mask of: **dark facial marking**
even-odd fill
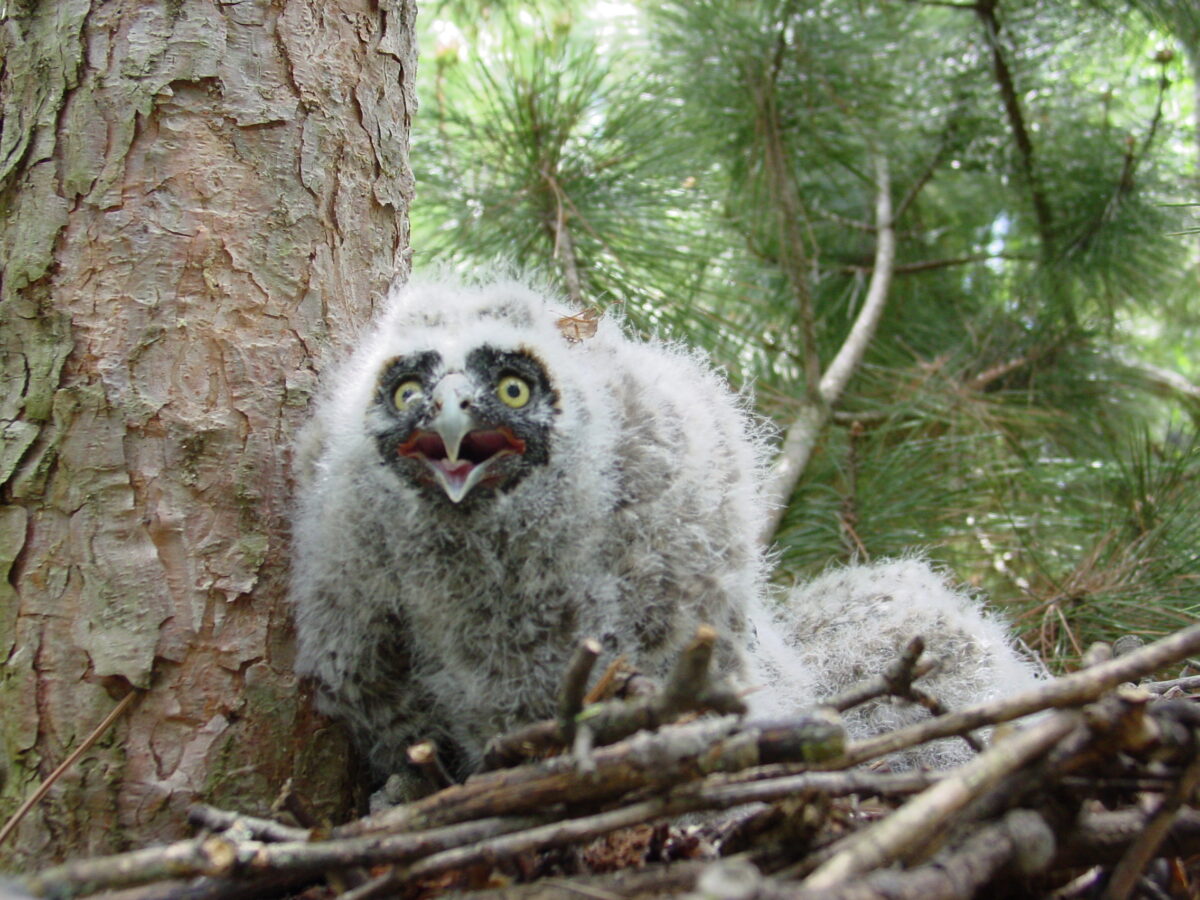
[[[478,399],[476,411],[483,421],[494,427],[507,426],[526,445],[520,474],[525,474],[529,466],[545,464],[550,458],[550,422],[558,413],[558,394],[541,362],[529,353],[500,350],[486,345],[468,353],[466,369],[490,388]],[[528,384],[531,396],[524,406],[514,409],[506,405],[495,392],[502,379],[509,375],[516,375]],[[501,490],[510,490],[520,477],[507,480]]]
[[[470,400],[470,412],[477,424],[462,440],[458,456],[473,465],[489,465],[480,482],[458,501],[458,508],[467,510],[496,491],[510,492],[534,466],[546,464],[551,452],[551,422],[558,413],[558,396],[542,364],[532,354],[501,350],[485,345],[468,354],[464,372],[476,389]],[[425,460],[441,460],[446,454],[440,438],[432,429],[436,414],[431,398],[440,380],[448,374],[441,356],[434,350],[393,359],[382,371],[376,391],[376,404],[387,412],[391,424],[375,436],[383,461],[396,468],[405,479],[423,486],[440,498],[447,499]],[[528,385],[528,400],[516,407],[500,395],[503,380],[512,375]],[[421,386],[420,393],[409,402],[397,401],[396,390],[410,381]],[[523,386],[504,385],[516,388],[505,396],[510,401],[524,393]]]
[[[427,394],[441,374],[443,369],[440,353],[432,351],[422,353],[396,358],[385,367],[379,379],[376,392],[377,403],[401,415],[408,411],[397,409],[394,399],[396,388],[409,379],[421,382]]]
[[[486,345],[471,352],[467,358],[467,367],[469,371],[486,373],[491,383],[496,386],[504,376],[510,374],[517,375],[531,385],[535,399],[542,396],[552,408],[556,408],[559,399],[542,363],[530,354],[522,352],[502,351]]]

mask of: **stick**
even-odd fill
[[[1114,869],[1102,900],[1123,900],[1130,895],[1143,869],[1154,856],[1170,829],[1176,812],[1183,803],[1191,797],[1200,779],[1200,756],[1194,756],[1171,791],[1161,798],[1157,808],[1145,824],[1143,829]]]
[[[32,893],[59,898],[79,897],[102,890],[144,884],[158,880],[206,876],[212,878],[239,876],[316,873],[328,870],[408,860],[463,845],[472,845],[494,836],[540,824],[542,818],[534,817],[500,819],[488,818],[419,833],[366,837],[318,842],[294,841],[266,844],[253,840],[236,841],[219,834],[105,857],[71,862],[45,870],[25,880]]]
[[[841,712],[882,696],[905,692],[911,687],[913,681],[933,671],[938,665],[938,661],[923,655],[924,643],[921,638],[913,638],[899,657],[888,665],[887,669],[881,674],[862,681],[827,699],[823,703]]]
[[[429,786],[434,792],[455,784],[454,780],[444,768],[439,757],[436,742],[425,740],[408,747],[406,753],[409,763],[418,770]]]
[[[862,830],[848,840],[844,849],[817,869],[804,883],[804,888],[813,891],[835,888],[866,872],[895,861],[909,847],[933,838],[955,813],[1006,775],[1026,765],[1047,751],[1079,724],[1078,714],[1063,712],[994,745],[982,754],[918,796],[887,818]]]
[[[553,757],[530,765],[487,773],[418,801],[386,810],[335,829],[335,836],[346,837],[378,832],[425,828],[469,820],[481,816],[507,815],[564,803],[592,803],[613,800],[632,790],[648,788],[662,789],[694,779],[698,773],[732,772],[776,762],[825,760],[840,757],[845,741],[840,725],[818,714],[773,722],[752,723],[744,728],[733,715],[664,727],[655,732],[643,732],[617,744],[596,748],[589,757],[596,769],[586,778],[579,778],[576,759],[564,756]]]
[[[557,722],[563,744],[570,744],[574,738],[576,718],[583,708],[587,689],[587,680],[602,650],[598,641],[589,638],[581,642],[573,655],[564,678],[559,698]]]
[[[224,810],[205,804],[196,804],[188,809],[187,816],[190,824],[213,831],[220,832],[237,827],[245,827],[254,838],[268,842],[295,841],[305,841],[312,838],[313,832],[307,828],[297,828],[284,825],[273,820],[249,816],[234,812]]]
[[[85,752],[92,747],[143,691],[137,688],[132,688],[84,740],[38,787],[30,797],[21,805],[0,830],[0,845],[13,833],[23,818],[46,794],[57,780],[74,765]]]
[[[1049,708],[1077,706],[1092,701],[1118,684],[1139,679],[1200,651],[1200,625],[1194,625],[1159,641],[1108,662],[1059,678],[1010,698],[988,702],[856,743],[847,748],[845,766],[853,765],[937,738],[946,737],[1007,721]]]

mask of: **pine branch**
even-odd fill
[[[816,338],[816,320],[808,270],[808,253],[800,229],[800,223],[804,215],[798,186],[783,134],[777,91],[777,80],[784,39],[781,33],[776,48],[775,63],[764,83],[755,83],[753,90],[757,123],[764,145],[765,165],[769,190],[777,205],[776,214],[779,221],[779,260],[793,297],[801,327],[806,391],[809,402],[818,401],[818,384],[821,370]]]
[[[999,0],[978,0],[973,8],[983,25],[985,38],[991,53],[993,72],[1017,150],[1019,163],[1029,190],[1041,240],[1043,258],[1049,258],[1054,250],[1054,231],[1052,210],[1041,183],[1035,160],[1035,152],[1018,95],[1014,77],[1000,42],[1001,27],[996,14]]]

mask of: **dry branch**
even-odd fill
[[[875,208],[876,243],[874,263],[866,297],[844,342],[823,372],[819,372],[820,364],[813,341],[806,338],[805,354],[807,394],[794,419],[786,428],[781,449],[773,465],[767,498],[771,511],[760,535],[763,544],[769,544],[782,519],[789,498],[805,469],[823,430],[852,377],[858,369],[872,340],[886,305],[894,272],[896,252],[896,229],[891,197],[891,182],[887,157],[877,152],[874,159],[876,189]],[[799,275],[788,275],[793,286],[802,280]],[[811,306],[811,298],[806,296],[800,307]]]
[[[96,727],[38,787],[21,805],[0,829],[0,843],[4,842],[15,830],[27,813],[38,804],[58,779],[71,769],[87,750],[93,746],[124,713],[135,700],[144,693],[138,689],[132,687],[129,691]]]
[[[266,842],[297,841],[308,841],[316,836],[310,829],[288,826],[273,820],[243,815],[239,813],[223,810],[204,804],[198,804],[189,809],[188,816],[189,824],[215,832],[226,832],[235,831],[244,833],[248,837]]]
[[[988,726],[1005,722],[1047,709],[1077,706],[1091,701],[1120,684],[1145,677],[1200,650],[1200,625],[1195,625],[1136,651],[1076,673],[1052,680],[1037,688],[1009,698],[982,704],[857,743],[846,750],[851,763],[862,762],[939,738],[957,735]]]
[[[947,825],[948,820],[978,795],[996,785],[1002,777],[1027,765],[1064,738],[1078,723],[1077,717],[1067,713],[1060,713],[1006,740],[998,742],[978,758],[963,766],[952,776],[941,781],[876,825],[858,833],[846,849],[823,865],[805,881],[805,887],[814,890],[836,887],[865,872],[889,865],[913,846],[926,843]]]
[[[590,750],[585,760],[569,753],[475,776],[467,782],[324,833],[208,807],[195,807],[189,817],[206,831],[193,840],[58,866],[26,878],[23,886],[37,896],[70,898],[125,888],[120,900],[222,900],[269,895],[331,877],[348,900],[479,887],[493,870],[533,883],[480,894],[487,898],[636,897],[691,891],[770,898],[945,898],[985,895],[995,888],[1029,896],[1024,878],[1064,884],[1077,866],[1110,866],[1109,896],[1126,896],[1155,856],[1200,852],[1200,815],[1194,807],[1200,768],[1195,749],[1200,706],[1124,685],[1200,651],[1200,628],[1193,628],[1022,694],[845,746],[836,714],[828,708],[781,722],[747,722],[733,715],[659,726]],[[1042,717],[1003,734],[973,761],[942,773],[873,771],[851,768],[864,760],[928,740],[1008,721],[1033,712]],[[550,722],[560,743],[568,716],[578,734],[590,734],[598,709],[616,722],[620,703],[583,704],[592,648],[583,647],[565,679],[559,718]],[[662,717],[690,706],[682,685],[698,682],[705,693],[713,635],[701,632],[654,703]],[[836,700],[843,708],[884,693],[914,695],[913,681],[931,666],[914,643],[884,673]],[[630,700],[624,724],[645,720],[648,698]],[[679,815],[705,812],[705,825],[684,826]],[[713,862],[723,848],[747,847],[746,853]],[[375,867],[369,879],[351,875]],[[1113,811],[1097,812],[1100,799]]]
[[[573,756],[560,756],[522,767],[486,773],[424,799],[375,814],[335,830],[336,836],[351,836],[388,831],[425,828],[469,820],[480,816],[509,815],[561,805],[585,805],[608,801],[635,790],[662,789],[714,772],[730,772],[778,762],[836,759],[844,744],[840,725],[819,714],[787,720],[743,725],[736,717],[711,718],[643,733],[594,752],[584,778]]]
[[[573,746],[577,757],[590,754],[590,747],[614,743],[639,731],[656,729],[689,713],[708,711],[723,714],[742,714],[747,709],[740,697],[726,686],[711,679],[709,669],[717,635],[714,629],[702,625],[691,643],[683,650],[664,689],[647,694],[636,691],[632,700],[613,700],[585,706],[586,680],[600,651],[599,645],[590,640],[583,641],[568,666],[560,696],[558,718],[535,723],[493,740],[486,749],[482,769],[487,771],[515,766],[527,760],[546,757]],[[586,754],[579,752],[581,746],[587,746]]]

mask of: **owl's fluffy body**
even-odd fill
[[[661,675],[700,622],[713,623],[725,637],[718,661],[727,674],[740,672],[745,599],[760,593],[764,563],[753,542],[761,517],[760,489],[764,447],[745,405],[703,360],[676,345],[629,340],[614,321],[601,321],[594,336],[571,344],[556,323],[576,311],[554,304],[523,284],[512,281],[480,285],[450,282],[418,283],[392,292],[381,317],[345,365],[329,381],[299,448],[292,587],[298,631],[298,672],[316,677],[324,709],[348,721],[378,772],[402,769],[407,745],[433,737],[460,775],[475,765],[487,739],[505,729],[553,714],[555,691],[571,651],[584,636],[600,639],[610,657],[622,653],[649,675]],[[396,358],[435,351],[445,372],[462,371],[478,347],[528,354],[549,374],[556,402],[544,419],[550,435],[547,458],[509,486],[474,488],[462,503],[451,503],[436,487],[405,480],[381,451],[379,439],[394,412],[381,399],[380,376]]]
[[[767,715],[793,713],[883,669],[915,633],[945,665],[926,686],[953,709],[1032,685],[1033,669],[1012,649],[1005,627],[923,561],[911,559],[834,570],[768,604],[759,542],[767,448],[763,426],[704,359],[678,346],[629,338],[615,321],[601,320],[594,335],[571,343],[558,322],[576,314],[520,282],[428,282],[392,290],[385,309],[346,363],[329,378],[298,448],[292,589],[298,632],[297,671],[317,680],[322,708],[348,722],[379,776],[404,771],[408,745],[432,737],[456,775],[473,769],[489,737],[553,713],[557,688],[570,655],[582,638],[598,638],[610,659],[621,653],[650,677],[662,677],[700,623],[713,624],[722,636],[717,667],[742,685],[753,685],[752,712]],[[446,449],[457,422],[468,421],[508,449],[470,485],[442,478],[419,448]],[[880,700],[847,716],[851,735],[863,736],[927,714],[919,709]],[[498,403],[504,370],[479,360],[519,360],[534,398],[512,411]],[[922,751],[908,761],[945,766],[965,757],[961,740]]]

